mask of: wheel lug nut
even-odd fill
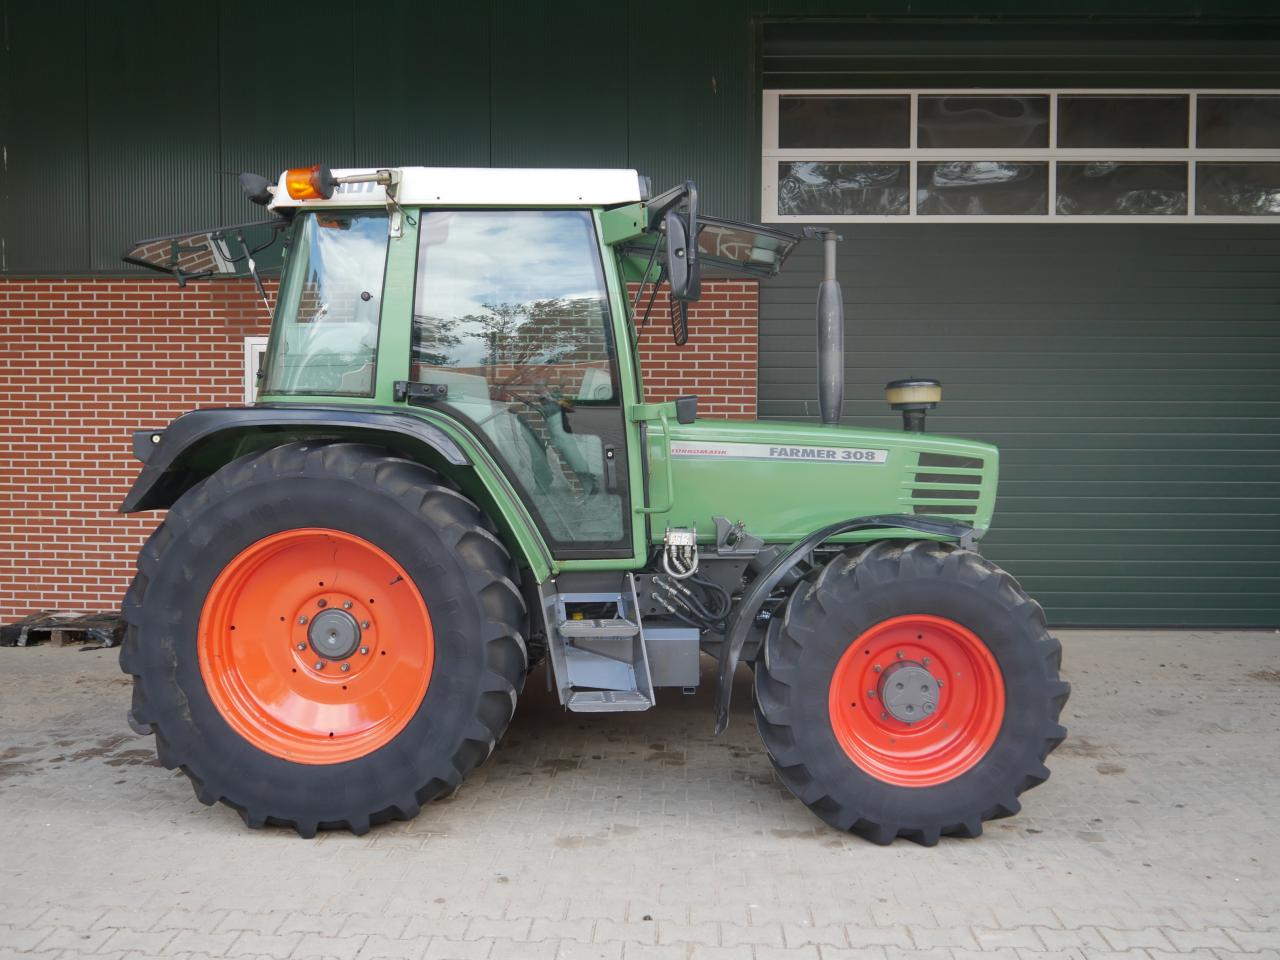
[[[926,656],[922,658],[921,662],[922,666],[928,666],[930,662],[930,658]]]
[[[896,657],[899,659],[903,659],[904,655],[903,651],[900,650],[896,652]]]
[[[317,661],[314,665],[314,669],[319,670],[323,670],[325,665],[323,661]]]
[[[359,651],[361,655],[366,655],[370,652],[368,646],[362,646]]]
[[[302,615],[298,617],[297,623],[301,625],[305,625],[308,621],[308,616]]]
[[[305,651],[307,644],[303,643],[296,644],[296,649],[300,651]]]
[[[876,695],[874,690],[868,690],[866,695],[868,699],[874,699]]]
[[[348,672],[350,669],[350,663],[344,662],[340,668],[342,672]]]
[[[349,600],[345,600],[342,605],[343,609],[347,609],[348,610],[352,608],[354,604]]]
[[[370,629],[370,621],[365,620],[360,623],[362,629]]]
[[[319,608],[323,608],[327,606],[327,600],[322,598],[317,601],[317,605]]]
[[[886,712],[882,712],[881,717],[882,720],[888,720],[890,715]]]
[[[882,668],[880,664],[873,665],[873,672],[878,673],[882,672]]]

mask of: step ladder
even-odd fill
[[[595,592],[543,593],[543,605],[549,634],[548,650],[561,704],[575,712],[610,712],[646,710],[653,706],[655,699],[633,575],[627,572],[617,591]],[[580,604],[604,604],[616,609],[616,616],[604,619],[573,619],[569,609]]]

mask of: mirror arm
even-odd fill
[[[661,285],[666,276],[666,269],[664,265],[659,270],[657,278],[653,283],[648,301],[639,327],[647,326],[651,310]]]
[[[655,230],[661,222],[667,211],[685,199],[689,198],[690,225],[696,224],[697,192],[696,182],[689,180],[679,186],[670,189],[650,200],[646,206],[648,221],[647,230]]]

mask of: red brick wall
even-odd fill
[[[758,349],[758,283],[746,280],[720,280],[703,282],[701,301],[691,305],[688,344],[679,348],[672,343],[665,287],[656,298],[648,325],[640,330],[640,355],[647,400],[667,400],[686,393],[700,395],[699,415],[718,418],[751,419],[756,418]]]
[[[117,606],[132,574],[135,553],[159,517],[154,514],[120,515],[116,509],[140,467],[130,454],[130,431],[160,425],[194,407],[243,404],[243,337],[266,333],[265,310],[249,283],[195,283],[183,290],[165,280],[70,279],[66,280],[0,280],[0,338],[5,360],[0,389],[0,537],[0,622],[40,609],[105,611]]]
[[[0,389],[0,623],[42,609],[98,611],[116,608],[131,577],[135,553],[160,516],[155,513],[121,516],[116,509],[140,467],[130,454],[130,431],[161,425],[194,407],[237,405],[243,402],[243,339],[267,333],[264,309],[248,282],[195,283],[183,290],[167,280],[131,279],[0,280],[0,347],[4,360]],[[642,361],[650,399],[667,399],[682,393],[700,393],[704,415],[747,418],[755,416],[756,350],[756,284],[735,281],[704,284],[704,300],[692,310],[689,345],[672,347],[662,296],[642,337]]]

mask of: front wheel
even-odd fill
[[[778,774],[791,791],[828,823],[883,844],[901,836],[932,846],[943,835],[978,836],[984,820],[1016,814],[1019,794],[1049,777],[1043,761],[1067,733],[1057,720],[1070,692],[1059,676],[1061,646],[1047,632],[1041,608],[1005,573],[973,552],[929,541],[907,543],[882,542],[830,561],[813,581],[801,584],[767,634],[755,674],[755,702],[758,727]]]
[[[524,635],[525,610],[510,557],[477,507],[424,466],[354,443],[290,444],[235,460],[193,488],[176,503],[139,555],[139,572],[125,599],[126,630],[121,667],[134,677],[133,721],[154,731],[161,763],[184,770],[203,803],[222,801],[237,809],[251,827],[274,823],[293,826],[304,837],[335,826],[361,833],[380,820],[412,817],[423,802],[447,795],[490,753],[511,717],[527,664]]]

